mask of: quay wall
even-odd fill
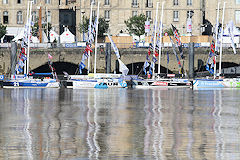
[[[35,69],[47,63],[48,59],[48,52],[53,56],[52,62],[66,62],[78,65],[80,63],[84,50],[83,48],[60,48],[40,49],[36,49],[31,49],[30,56],[30,70]],[[127,65],[135,63],[143,62],[146,60],[146,56],[149,49],[143,48],[129,48],[123,49],[123,48],[119,50],[121,56],[121,60]],[[178,72],[178,66],[176,58],[173,52],[171,47],[165,47],[162,49],[161,62],[161,66],[168,67],[170,71]],[[0,48],[0,74],[5,74],[9,72],[10,68],[10,48]],[[195,56],[194,63],[195,70],[197,70],[200,61],[202,61],[203,65],[206,63],[210,49],[211,48],[194,48],[194,52]],[[222,62],[224,62],[240,64],[240,49],[237,49],[237,54],[233,54],[232,48],[224,48],[223,53]],[[97,72],[104,72],[106,63],[105,60],[105,48],[101,48],[98,50],[97,61]],[[188,48],[184,48],[183,50],[185,58],[180,62],[184,63],[184,68],[187,72],[189,66],[188,58],[189,53]],[[117,58],[112,49],[111,56],[111,71],[113,72],[115,68]],[[91,54],[91,61],[90,65],[91,67],[91,71],[93,71],[94,63],[94,48]],[[169,55],[169,64],[167,64],[167,51]],[[87,67],[87,59],[85,63]],[[151,60],[152,56],[151,54],[150,58]]]

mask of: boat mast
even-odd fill
[[[156,13],[155,19],[154,34],[154,42],[153,46],[154,44],[153,49],[153,57],[155,57],[155,53],[156,43],[156,32],[157,28],[158,16],[158,10],[159,2],[157,2]],[[155,62],[153,66],[152,78],[154,79],[155,77]]]
[[[30,36],[31,38],[30,33],[31,27],[30,29],[31,25],[31,15],[32,17],[31,13],[33,1],[30,1],[29,18],[28,16],[29,21],[28,19],[28,25],[27,23],[28,27],[28,33],[27,38],[28,36],[28,41],[27,56],[27,65],[26,69],[27,67],[26,74],[30,73],[29,72],[29,58],[30,44]]]
[[[96,70],[96,63],[97,57],[96,59],[97,55],[97,45],[98,31],[98,25],[99,11],[100,2],[98,2],[97,16],[96,27],[95,43],[95,56],[94,69],[94,76],[95,78]]]
[[[161,55],[162,41],[162,33],[163,21],[162,23],[163,19],[163,13],[164,5],[165,1],[163,1],[162,4],[161,16],[160,27],[160,35],[159,50],[159,59],[158,70],[158,74],[160,74],[161,60]]]
[[[215,44],[215,51],[218,50],[218,33],[219,19],[219,14],[220,2],[218,2],[217,17],[216,21],[215,36],[216,36],[215,39],[216,37]],[[215,61],[214,68],[214,80],[216,77],[216,58],[217,58],[215,54],[214,56]]]
[[[221,69],[222,55],[223,40],[223,27],[224,21],[225,7],[225,3],[227,2],[224,2],[223,9],[222,22],[221,35],[221,39],[220,54],[219,69],[219,78],[221,75]]]
[[[89,35],[88,39],[88,43],[87,46],[88,44],[90,48],[90,42],[89,44],[90,41],[91,35],[92,33],[91,32],[92,28],[91,30],[92,24],[92,15],[93,1],[91,3],[90,16],[89,25],[90,25],[88,29],[89,29],[88,34],[89,34],[88,37]],[[88,51],[88,75],[90,71],[90,51]]]
[[[27,20],[26,24],[29,24],[29,13],[30,1],[28,1],[27,5],[28,3],[27,8]],[[27,70],[27,62],[25,60],[24,65],[24,74],[26,74]]]

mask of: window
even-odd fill
[[[146,11],[146,15],[147,19],[150,19],[148,20],[152,19],[152,12],[150,11]]]
[[[2,0],[3,4],[8,4],[8,0],[3,0],[3,2]]]
[[[21,1],[23,0],[17,0],[17,4],[21,4]]]
[[[173,0],[173,5],[178,5],[178,0]]]
[[[36,22],[37,20],[37,15],[36,11],[33,11],[32,14],[32,22]]]
[[[133,17],[138,15],[138,12],[136,11],[132,11],[132,15]]]
[[[192,0],[187,0],[187,5],[189,5],[187,6],[192,5]]]
[[[240,0],[236,0],[236,4],[240,4]]]
[[[37,4],[37,0],[33,0],[33,4]]]
[[[46,14],[47,18],[47,22],[50,23],[51,23],[51,11],[47,11],[47,16]]]
[[[235,20],[237,24],[240,24],[240,10],[236,10],[238,11],[235,11]]]
[[[95,0],[91,0],[90,3],[91,4],[92,2],[94,6],[95,4]]]
[[[105,0],[104,6],[105,5],[110,5],[110,4],[109,0]]]
[[[174,22],[179,21],[179,12],[177,11],[173,11],[173,20]]]
[[[153,6],[152,0],[146,0],[146,7],[150,8],[154,7]]]
[[[22,11],[18,11],[17,14],[17,24],[22,24],[23,22],[23,16]]]
[[[51,2],[51,0],[45,0],[45,4],[50,4]]]
[[[9,12],[5,11],[3,13],[3,22],[4,24],[8,24],[8,13]]]
[[[109,10],[105,10],[105,14],[104,15],[105,19],[108,19],[109,21],[110,17],[110,11]]]
[[[136,0],[132,0],[132,7],[138,7],[138,1]]]

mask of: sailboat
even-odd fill
[[[161,63],[160,65],[161,60],[162,32],[163,11],[165,1],[164,3],[163,1],[162,3],[162,7],[160,27],[159,32],[160,30],[158,46],[159,46],[159,52],[157,55],[156,48],[156,42],[158,14],[158,8],[159,2],[157,2],[156,14],[156,18],[155,23],[153,35],[154,36],[153,41],[153,47],[152,45],[153,51],[153,56],[152,61],[150,66],[150,70],[152,73],[152,79],[141,79],[133,80],[134,85],[134,88],[151,88],[162,87],[166,88],[177,87],[189,87],[191,86],[191,82],[187,79],[169,78],[161,78],[160,75],[160,69]],[[146,69],[149,65],[148,61],[149,59],[150,53],[148,53],[146,60],[143,67],[144,72],[146,73]],[[158,71],[158,76],[155,75],[155,64],[157,61],[156,57],[159,56]],[[178,61],[179,63],[179,60],[174,48],[173,49],[175,55],[176,55]],[[173,47],[176,47],[174,45],[173,43]],[[150,49],[149,52],[151,52]]]
[[[89,66],[90,62],[90,52],[92,52],[91,47],[90,47],[94,36],[92,34],[92,7],[93,4],[91,4],[90,20],[89,24],[88,35],[88,43],[87,45],[80,64],[79,71],[85,67],[84,63],[87,58],[88,60],[88,72],[89,74],[87,76],[79,75],[72,75],[66,77],[68,77],[66,83],[66,88],[80,89],[85,88],[98,88],[102,89],[111,88],[125,88],[127,87],[127,83],[121,78],[120,79],[121,75],[109,74],[101,74],[96,73],[96,69],[97,45],[98,25],[99,11],[100,2],[98,2],[98,4],[97,17],[94,25],[95,27],[95,55],[94,70],[94,74],[93,74],[89,73],[90,68]],[[120,69],[122,64],[122,63],[119,59]]]
[[[240,78],[227,78],[221,77],[221,70],[222,72],[221,63],[222,59],[223,37],[223,26],[224,22],[225,4],[227,2],[224,2],[223,7],[223,11],[221,35],[220,38],[221,38],[220,49],[219,67],[219,72],[217,76],[216,69],[216,61],[214,65],[214,70],[213,75],[214,75],[213,79],[209,78],[205,79],[197,79],[193,80],[193,89],[210,88],[240,88]],[[219,7],[220,3],[219,1],[218,5],[216,29],[216,35],[219,33],[218,32],[218,23]],[[234,46],[234,45],[232,45],[234,52],[236,52]],[[218,37],[216,36],[216,41],[218,40]],[[216,42],[216,44],[217,46],[218,42]],[[232,39],[232,44],[233,44],[233,40]],[[216,56],[213,57],[216,58]],[[233,36],[233,33],[232,34]]]
[[[3,82],[3,88],[58,88],[60,87],[60,83],[57,79],[55,71],[51,67],[51,65],[49,65],[52,70],[52,73],[32,74],[29,73],[29,58],[30,44],[30,40],[31,20],[31,13],[33,1],[28,1],[27,16],[27,22],[25,28],[25,36],[23,40],[21,45],[22,47],[19,54],[18,61],[18,62],[15,67],[15,71],[11,71],[16,73],[11,75],[10,79],[5,79]],[[24,74],[18,74],[23,72],[23,66],[24,68]],[[34,78],[36,77],[42,77],[40,78]],[[27,54],[26,52],[27,49]]]

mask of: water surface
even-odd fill
[[[104,90],[98,89],[85,89],[81,90],[63,89],[0,89],[0,159],[69,159],[73,160],[88,159],[156,159],[165,160],[186,159],[233,160],[240,159],[240,90],[204,90],[194,91],[190,89],[108,89]]]

